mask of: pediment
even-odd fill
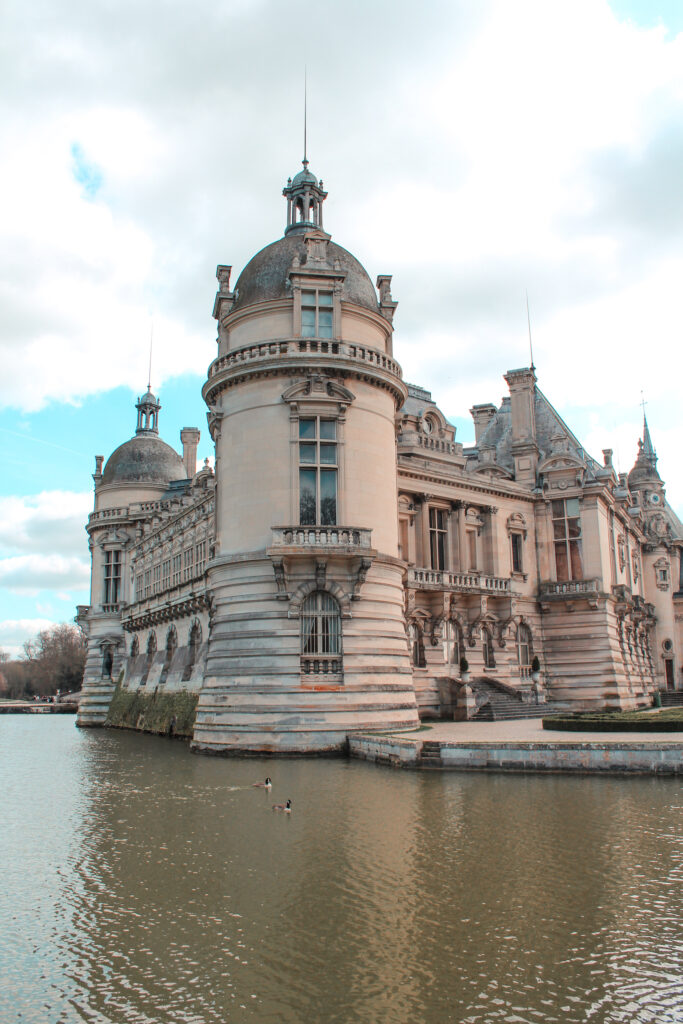
[[[485,463],[479,465],[471,471],[473,475],[485,476],[494,479],[500,479],[513,480],[513,474],[503,467],[496,464],[489,464]]]
[[[540,464],[538,468],[538,472],[547,474],[552,472],[576,470],[581,471],[585,470],[586,464],[576,456],[569,452],[564,451],[557,453],[553,453]]]
[[[292,405],[302,402],[329,402],[344,406],[350,405],[355,399],[355,395],[347,388],[334,379],[324,377],[320,375],[310,375],[287,388],[282,394],[282,400]]]

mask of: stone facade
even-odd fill
[[[352,731],[414,729],[420,717],[473,716],[488,686],[570,708],[628,708],[650,703],[654,690],[683,686],[683,599],[680,580],[683,528],[667,503],[646,421],[633,471],[617,477],[608,449],[599,464],[585,450],[539,389],[533,367],[511,370],[504,376],[510,394],[500,404],[474,405],[475,445],[465,449],[428,391],[405,383],[393,353],[394,302],[390,276],[379,276],[376,290],[362,265],[321,228],[325,192],[307,164],[286,186],[287,225],[284,237],[254,256],[231,289],[231,267],[218,266],[218,349],[203,389],[216,465],[196,472],[197,428],[182,429],[183,457],[158,438],[159,403],[150,390],[138,403],[137,433],[108,459],[96,459],[95,507],[88,524],[93,564],[91,602],[78,616],[89,637],[79,725],[103,725],[115,685],[149,696],[184,689],[198,698],[193,746],[210,752],[322,752],[342,749]]]

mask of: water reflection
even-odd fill
[[[674,1022],[683,1016],[681,785],[675,779],[618,779],[402,773],[341,761],[224,761],[190,756],[183,745],[152,737],[75,730],[72,720],[2,716],[0,776],[6,814],[0,849],[5,872],[0,911],[11,926],[0,937],[0,1020],[28,1022],[191,1022],[207,1024],[237,1020],[283,1024],[404,1022]],[[291,796],[293,815],[274,814],[269,808]],[[268,773],[274,778],[272,794],[250,786]]]

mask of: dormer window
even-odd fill
[[[302,337],[313,337],[327,339],[333,338],[333,292],[315,289],[313,290],[303,290],[301,298],[301,331]]]

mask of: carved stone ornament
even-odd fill
[[[336,403],[341,411],[350,405],[355,399],[355,395],[347,388],[336,380],[319,375],[312,374],[287,388],[282,394],[282,400],[293,406],[296,406],[307,401],[312,403],[323,402]]]

